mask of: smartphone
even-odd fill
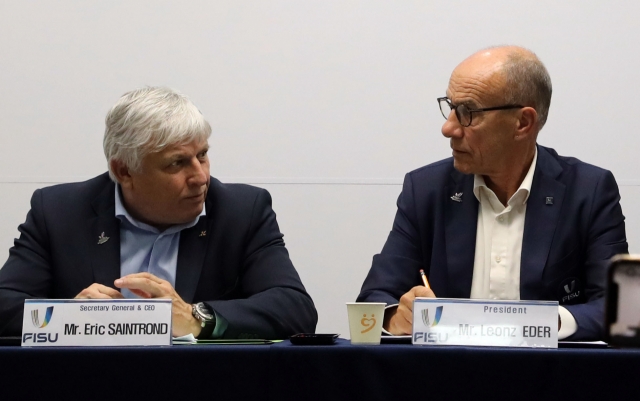
[[[617,255],[611,261],[608,273],[608,282],[606,298],[606,318],[607,342],[612,345],[635,347],[640,347],[640,255]]]

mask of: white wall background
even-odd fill
[[[227,182],[245,182],[265,187],[272,193],[276,212],[293,260],[319,311],[318,332],[338,332],[348,337],[345,302],[355,300],[374,254],[380,251],[391,226],[404,173],[450,155],[449,142],[440,135],[442,120],[435,98],[444,94],[452,68],[476,50],[494,44],[519,44],[533,49],[548,66],[555,90],[548,122],[538,142],[613,171],[620,186],[631,251],[640,252],[640,179],[638,175],[639,115],[636,96],[640,81],[638,3],[632,1],[478,0],[422,1],[347,0],[197,1],[56,1],[0,0],[0,259],[5,260],[20,223],[25,219],[32,190],[55,183],[88,179],[106,170],[101,146],[104,115],[123,92],[145,85],[166,85],[187,93],[213,125],[211,144],[212,174]]]

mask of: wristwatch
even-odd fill
[[[197,337],[199,339],[210,339],[216,325],[216,320],[215,313],[210,309],[208,305],[203,302],[198,302],[200,303],[192,304],[192,314],[199,322],[201,327],[201,331]]]

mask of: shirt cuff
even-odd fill
[[[394,304],[392,305],[387,305],[385,308],[385,319],[386,321],[386,316],[387,310],[394,309],[394,310],[397,308],[399,304]],[[393,334],[383,328],[382,329],[382,333],[387,334],[385,335],[393,336]]]
[[[213,311],[216,317],[216,325],[211,336],[212,340],[213,339],[221,338],[226,330],[228,326],[228,322],[221,315],[217,314],[214,309],[214,311]]]
[[[562,340],[574,334],[577,330],[577,324],[575,319],[571,313],[565,308],[560,305],[558,311],[560,317],[561,327],[558,333],[558,339]]]

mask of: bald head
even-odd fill
[[[471,62],[475,63],[500,64],[504,62],[510,55],[515,54],[536,58],[535,54],[529,50],[518,46],[493,46],[480,50],[473,54],[463,61],[460,65]]]
[[[543,127],[547,119],[551,99],[552,89],[551,80],[545,67],[535,54],[529,50],[518,46],[501,46],[480,50],[463,61],[453,72],[452,79],[456,75],[473,76],[481,82],[485,82],[488,86],[482,90],[494,96],[499,103],[510,104],[518,104],[532,107],[537,111],[539,130]]]

